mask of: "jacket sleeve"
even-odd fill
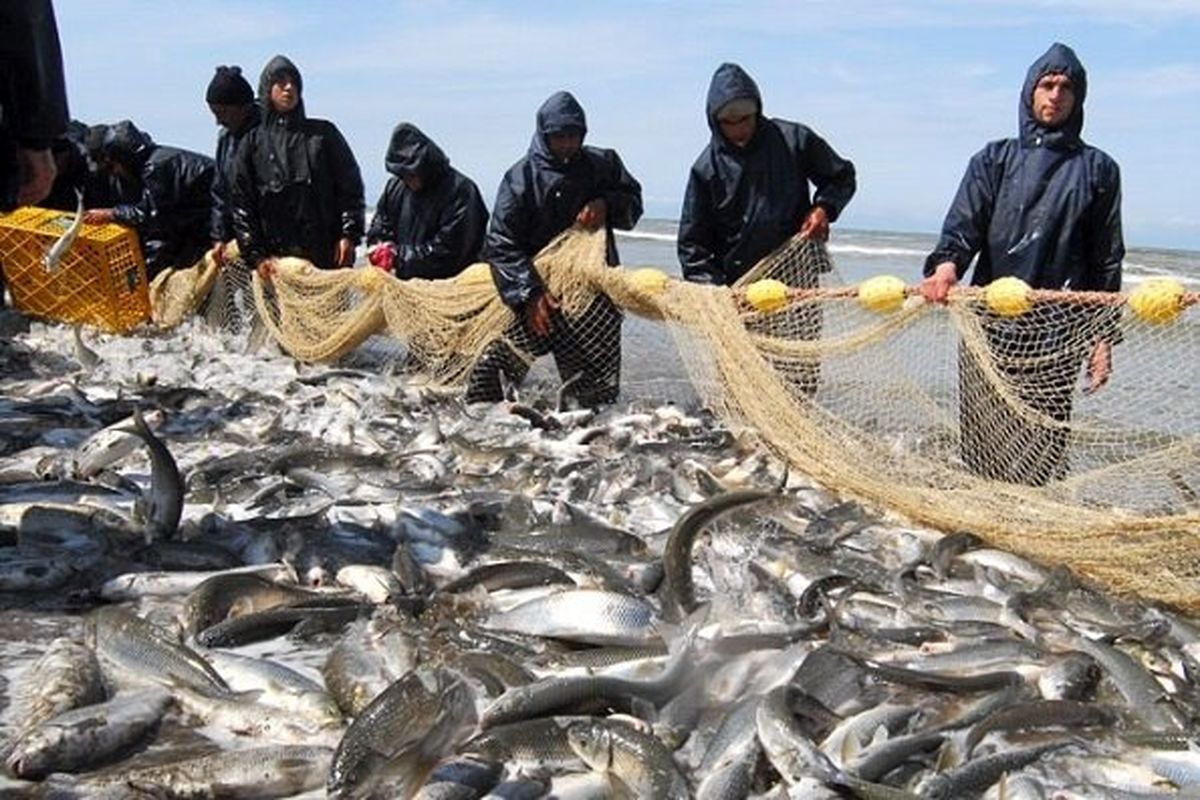
[[[839,156],[825,140],[814,132],[810,131],[805,146],[805,159],[808,175],[802,177],[812,182],[816,190],[813,200],[814,205],[819,205],[825,208],[830,222],[836,221],[855,193],[856,189],[856,171],[852,162]]]
[[[364,187],[359,167],[349,146],[339,131],[331,125],[330,145],[337,206],[341,222],[341,235],[356,244],[362,239],[365,224],[365,212]]]
[[[959,280],[964,276],[974,258],[984,244],[994,207],[996,190],[992,178],[994,156],[989,147],[973,156],[945,218],[939,240],[933,252],[927,257],[923,271],[926,276],[932,275],[938,265],[947,261],[954,262]]]
[[[1094,291],[1119,291],[1121,287],[1122,263],[1125,253],[1123,238],[1121,214],[1121,193],[1119,169],[1114,161],[1106,160],[1101,167],[1096,189],[1096,198],[1088,212],[1085,232],[1087,244],[1088,277],[1087,286],[1081,288]]]
[[[397,208],[398,179],[390,178],[385,186],[379,198],[366,236],[368,247],[381,242],[394,242],[396,238],[396,220],[395,216]]]
[[[243,139],[235,158],[234,178],[231,194],[231,216],[242,259],[247,266],[254,267],[269,256],[266,246],[259,207],[257,191],[257,174],[254,157],[256,149],[258,129]]]
[[[230,208],[227,200],[229,188],[223,167],[227,159],[235,157],[224,152],[230,145],[226,132],[222,131],[219,135],[216,153],[217,163],[211,190],[210,237],[211,242],[226,242],[232,238],[233,230]]]
[[[685,280],[692,282],[724,285],[724,268],[716,252],[716,223],[707,181],[694,166],[690,173],[680,217],[677,245],[678,255]]]
[[[31,149],[48,149],[53,140],[66,132],[69,119],[60,42],[51,0],[5,0],[0,6],[0,82],[7,85],[0,88],[0,108],[4,123],[22,146]]]
[[[534,298],[544,293],[545,288],[533,264],[533,250],[532,239],[535,222],[531,183],[524,173],[525,162],[509,170],[503,178],[499,188],[485,247],[493,278],[502,299],[510,308],[520,311]]]
[[[164,211],[168,210],[171,203],[172,180],[161,164],[150,164],[144,171],[142,177],[143,186],[140,197],[133,203],[116,205],[113,209],[115,219],[119,222],[140,228],[157,221]]]
[[[1079,288],[1086,290],[1116,292],[1121,290],[1122,264],[1125,253],[1121,215],[1121,192],[1119,168],[1115,162],[1106,158],[1098,165],[1094,200],[1086,218],[1085,235],[1086,239],[1087,277],[1086,285]],[[1119,307],[1105,307],[1100,310],[1097,322],[1097,338],[1114,344],[1123,340],[1120,324],[1121,313]]]
[[[606,174],[604,185],[600,187],[607,206],[607,220],[609,227],[624,230],[632,230],[643,213],[642,189],[639,182],[628,172],[618,154],[612,150],[605,150]]]
[[[402,247],[400,254],[400,264],[397,270],[397,277],[435,279],[452,277],[459,267],[469,263],[472,258],[471,251],[478,252],[478,246],[487,222],[487,212],[473,184],[465,182],[463,186],[453,197],[444,209],[440,217],[437,231],[429,240],[412,247]]]

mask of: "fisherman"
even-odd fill
[[[20,205],[36,205],[50,193],[55,176],[55,164],[51,148],[52,141],[66,132],[69,118],[60,43],[51,0],[8,0],[0,5],[0,73],[5,77],[0,82],[0,211],[8,211]]]
[[[106,169],[120,181],[137,188],[137,200],[107,208],[92,209],[85,212],[85,221],[91,224],[122,223],[136,228],[142,248],[149,278],[168,267],[188,267],[201,257],[208,246],[208,223],[211,210],[211,191],[216,169],[213,160],[196,152],[158,144],[128,119],[111,126],[105,136],[103,146]]]
[[[346,141],[332,121],[307,117],[302,96],[302,77],[294,62],[279,54],[266,63],[259,80],[259,99],[264,115],[262,123],[247,134],[238,152],[232,196],[233,225],[244,262],[262,268],[274,257],[293,256],[304,258],[321,268],[349,267],[354,263],[355,250],[364,230],[364,190],[359,167]]]
[[[821,136],[803,124],[764,116],[761,94],[754,80],[738,64],[724,63],[715,70],[708,91],[705,113],[712,137],[691,168],[681,211],[677,249],[685,280],[731,286],[761,260],[797,234],[822,244],[828,239],[830,227],[856,192],[855,165],[840,156]],[[820,273],[832,267],[820,249],[812,257],[794,259],[783,274],[769,276],[801,288],[817,287]],[[790,308],[789,334],[800,339],[818,339],[821,326],[821,308],[815,303]],[[817,390],[819,365],[815,360],[789,364],[785,372],[798,392],[810,394]]]
[[[499,187],[484,251],[501,297],[515,315],[505,339],[533,356],[553,352],[561,379],[570,383],[569,393],[585,406],[614,402],[619,392],[621,312],[602,294],[575,319],[567,319],[534,267],[532,258],[557,235],[576,224],[588,230],[606,230],[608,265],[618,264],[613,228],[632,229],[642,214],[641,184],[631,176],[614,150],[582,145],[587,129],[583,108],[569,92],[559,91],[549,97],[536,113],[536,130],[527,154],[507,171]],[[497,342],[483,356],[474,369],[468,385],[468,402],[502,400],[501,372],[518,384],[528,371],[528,363],[503,342]]]
[[[90,208],[103,208],[137,201],[140,193],[135,184],[120,182],[106,169],[101,166],[105,161],[102,154],[104,136],[110,126],[104,125],[89,126],[73,118],[69,123],[65,134],[55,139],[51,147],[56,166],[56,176],[51,193],[40,203],[43,207],[73,212],[78,206],[77,190],[83,192],[84,206]]]
[[[831,222],[835,222],[856,191],[855,165],[837,154],[823,138],[803,124],[764,116],[761,94],[754,80],[737,64],[723,63],[714,72],[707,95],[706,112],[711,138],[692,166],[681,212],[677,247],[684,277],[693,282],[731,285],[761,259],[798,233],[822,243],[828,239]],[[816,286],[816,273],[799,276],[805,286]]]
[[[488,220],[488,213],[477,184],[452,167],[443,150],[412,123],[401,123],[394,129],[385,158],[386,169],[392,174],[379,198],[367,236],[370,263],[403,279],[413,278],[436,279],[451,277],[478,260]]]
[[[964,277],[977,255],[971,283],[980,287],[1002,277],[1017,277],[1035,289],[1119,292],[1124,251],[1121,222],[1119,169],[1112,157],[1081,140],[1087,84],[1085,69],[1071,48],[1057,42],[1028,69],[1018,104],[1018,137],[991,142],[973,156],[946,217],[938,244],[925,262],[922,294],[930,301],[945,303],[951,289]],[[1074,304],[1054,307],[1050,313],[1013,318],[983,317],[983,332],[996,372],[985,369],[965,347],[960,350],[961,454],[968,468],[982,477],[1041,486],[1065,475],[1068,420],[1081,362],[1086,362],[1087,392],[1105,385],[1111,372],[1112,346],[1120,337],[1115,309]],[[1010,382],[1021,407],[1011,408],[1013,392],[998,393],[992,383],[996,374]]]
[[[237,150],[247,134],[259,124],[261,118],[260,107],[256,104],[253,90],[238,66],[218,66],[206,90],[206,101],[217,123],[220,127],[215,155],[216,175],[213,183],[210,239],[212,243],[211,254],[218,266],[225,263],[227,246],[235,238],[231,209],[231,190],[234,182]]]

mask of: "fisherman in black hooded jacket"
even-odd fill
[[[452,277],[479,258],[488,219],[488,212],[476,184],[451,166],[444,152],[415,125],[403,122],[394,129],[385,158],[386,169],[392,174],[379,199],[367,236],[371,264],[392,272],[398,278],[442,279]]]
[[[677,247],[684,277],[690,281],[730,286],[761,259],[799,232],[822,242],[828,237],[829,224],[835,221],[856,191],[856,178],[854,164],[840,157],[818,134],[802,124],[764,116],[760,91],[751,77],[738,65],[725,62],[714,72],[708,92],[705,112],[712,137],[691,168],[681,213]],[[810,285],[816,285],[816,274],[800,277]],[[816,188],[815,196],[810,196],[810,183]]]
[[[103,151],[107,168],[121,181],[137,190],[137,200],[109,208],[88,210],[84,221],[94,224],[116,222],[132,226],[137,230],[146,263],[148,276],[152,278],[165,267],[189,267],[203,255],[208,245],[208,223],[211,210],[211,187],[216,172],[213,160],[199,153],[157,144],[130,121],[125,120],[109,128],[104,138]]]
[[[616,151],[582,145],[587,129],[584,110],[571,94],[562,90],[549,97],[537,112],[537,127],[527,154],[507,171],[499,187],[484,251],[501,297],[517,317],[504,338],[533,356],[553,352],[561,379],[570,384],[569,393],[585,406],[613,402],[619,393],[621,313],[611,301],[602,294],[574,320],[559,312],[557,300],[548,293],[533,264],[533,257],[556,236],[573,225],[606,230],[608,264],[619,263],[612,229],[632,229],[642,214],[641,186],[626,170]],[[472,373],[467,392],[467,401],[497,401],[502,400],[501,371],[518,384],[528,370],[528,363],[501,342],[484,354]]]
[[[928,300],[943,302],[977,257],[971,282],[980,287],[1006,275],[1019,278],[1033,288],[1119,292],[1124,251],[1121,222],[1119,168],[1112,158],[1081,140],[1087,84],[1086,71],[1071,48],[1057,42],[1029,68],[1019,99],[1019,137],[991,142],[972,158],[944,222],[940,239],[925,263],[922,292]],[[1087,392],[1100,388],[1111,375],[1112,346],[1120,335],[1112,308],[1061,305],[1009,319],[985,315],[982,326],[996,366],[1028,410],[1013,409],[991,384],[988,373],[965,348],[960,353],[962,455],[969,469],[985,477],[1040,486],[1063,475],[1066,469],[1066,427],[1081,366],[1086,360]],[[1050,424],[1038,425],[1037,417],[1050,417]]]
[[[218,66],[206,90],[206,101],[220,128],[215,152],[216,174],[212,191],[212,209],[210,225],[211,253],[217,264],[225,264],[227,244],[235,238],[232,214],[232,188],[236,176],[238,148],[250,131],[257,127],[261,119],[261,109],[255,101],[254,92],[238,66]]]
[[[232,193],[234,226],[243,260],[250,266],[261,266],[269,259],[281,256],[299,256],[322,268],[352,266],[355,248],[362,236],[364,225],[364,190],[360,170],[350,148],[333,122],[307,117],[302,96],[302,78],[296,66],[284,56],[274,56],[263,69],[259,86],[259,100],[263,110],[263,121],[249,133],[239,150]]]

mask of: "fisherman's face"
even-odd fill
[[[276,113],[286,114],[295,109],[299,101],[299,92],[294,78],[287,73],[283,73],[272,82],[270,92],[270,101]]]
[[[549,149],[556,159],[565,163],[572,161],[578,154],[581,148],[583,139],[582,135],[576,132],[550,133],[547,138]]]
[[[757,113],[752,113],[733,118],[718,118],[718,124],[722,135],[729,143],[738,148],[745,148],[753,137],[757,127]]]
[[[1036,121],[1047,128],[1058,128],[1069,119],[1074,109],[1076,100],[1074,85],[1071,79],[1066,75],[1051,73],[1042,77],[1035,86],[1032,99],[1032,112]]]
[[[415,173],[406,173],[402,176],[402,180],[407,189],[412,192],[417,193],[421,191],[424,185],[423,181],[420,175]]]
[[[209,107],[217,123],[228,130],[235,131],[239,130],[246,120],[248,113],[248,106],[209,103]]]

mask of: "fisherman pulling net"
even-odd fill
[[[1049,564],[1061,563],[1108,586],[1196,611],[1200,573],[1200,404],[1177,399],[1197,384],[1195,295],[1170,282],[1150,281],[1129,294],[1032,291],[1013,280],[954,292],[946,309],[923,304],[899,279],[879,277],[857,286],[839,286],[824,247],[798,237],[774,253],[731,289],[686,283],[652,270],[605,267],[605,235],[573,229],[552,242],[535,263],[567,319],[577,318],[601,293],[626,312],[661,321],[671,330],[700,399],[730,423],[751,426],[776,454],[807,475],[929,525],[977,532],[996,545]],[[268,281],[254,276],[252,289],[258,316],[282,347],[300,360],[331,361],[353,350],[374,334],[385,334],[403,345],[428,386],[460,391],[474,365],[499,340],[527,363],[537,357],[523,341],[504,340],[513,316],[498,297],[485,264],[475,265],[450,281],[398,280],[375,269],[319,271],[301,260],[283,259]],[[1112,384],[1094,394],[1079,391],[1087,349],[1100,336],[1117,343]],[[798,288],[805,275],[820,275],[825,287]]]

